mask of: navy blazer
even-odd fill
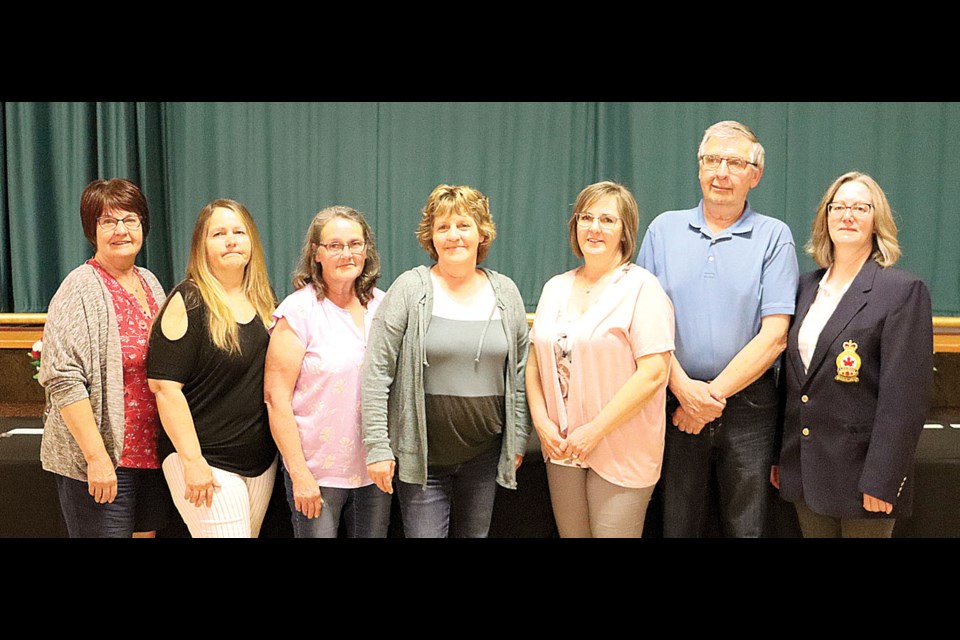
[[[933,343],[931,299],[926,284],[911,274],[892,268],[883,268],[868,258],[819,336],[807,374],[798,352],[798,331],[818,292],[818,284],[826,270],[820,269],[801,276],[794,320],[790,330],[783,364],[785,396],[780,462],[780,496],[793,503],[802,498],[814,512],[834,517],[861,518],[909,516],[912,506],[912,468],[916,447],[928,412],[933,376]],[[863,507],[864,492],[894,505],[893,514],[867,512]]]

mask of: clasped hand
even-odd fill
[[[697,380],[691,380],[673,391],[681,404],[672,416],[672,423],[682,431],[691,434],[698,434],[706,424],[720,417],[726,405],[726,398],[709,383]]]
[[[548,458],[555,460],[561,460],[569,458],[580,461],[584,461],[597,445],[603,436],[593,423],[587,423],[573,430],[567,437],[563,437],[560,433],[559,427],[551,421],[547,421],[547,424],[535,424],[541,444],[541,449]]]

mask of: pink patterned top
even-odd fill
[[[158,305],[148,285],[135,269],[148,302],[149,314],[145,313],[136,297],[128,291],[93,258],[86,262],[94,267],[111,296],[118,324],[122,357],[125,416],[124,440],[119,466],[138,469],[159,469],[160,464],[157,448],[157,437],[160,424],[154,395],[149,389],[146,372],[146,360],[150,325],[158,310]]]
[[[568,317],[567,309],[574,283],[576,269],[553,277],[543,288],[530,336],[531,349],[535,350],[548,417],[568,434],[595,418],[637,369],[636,359],[651,354],[672,352],[674,348],[674,314],[672,304],[655,277],[643,268],[629,263],[620,268],[595,303],[579,318]],[[665,382],[638,413],[604,437],[586,459],[586,465],[607,481],[622,487],[641,488],[654,485],[659,480],[664,447],[666,386]]]
[[[306,285],[286,298],[273,313],[274,319],[284,318],[306,349],[299,376],[293,391],[292,407],[299,430],[303,452],[308,466],[320,486],[349,489],[373,484],[367,473],[361,425],[361,369],[371,322],[385,292],[375,288],[372,299],[367,303],[363,333],[357,327],[348,311],[339,307],[328,299],[318,300],[313,285]]]

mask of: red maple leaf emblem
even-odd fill
[[[849,367],[853,366],[854,362],[855,361],[849,356],[842,361],[845,366]]]

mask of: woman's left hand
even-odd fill
[[[602,435],[597,427],[592,423],[587,423],[575,429],[568,435],[566,453],[575,460],[584,461],[597,445],[601,439]]]
[[[863,496],[863,506],[865,510],[872,512],[882,512],[888,514],[892,513],[893,506],[892,504],[879,499],[864,493]]]
[[[516,454],[515,461],[515,469],[519,469],[523,461],[524,456],[521,454]]]

